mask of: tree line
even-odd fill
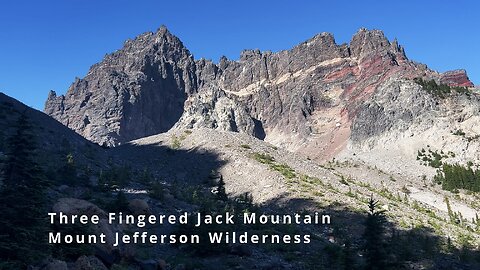
[[[437,83],[434,79],[428,80],[424,80],[421,78],[416,78],[415,77],[414,82],[422,86],[423,89],[429,93],[435,96],[437,96],[441,98],[445,98],[446,96],[450,94],[454,91],[461,94],[470,94],[470,91],[465,87],[452,87],[446,84],[441,83]]]
[[[434,177],[434,181],[438,184],[442,185],[443,189],[451,191],[455,191],[458,189],[464,189],[475,192],[480,192],[480,170],[474,170],[470,165],[464,166],[457,164],[448,164],[444,163],[441,168]]]

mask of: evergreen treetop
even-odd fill
[[[6,153],[6,158],[3,165],[2,176],[3,182],[0,188],[0,231],[0,269],[19,269],[24,267],[29,263],[41,258],[49,251],[46,239],[48,224],[47,219],[45,190],[48,184],[43,172],[35,159],[35,148],[33,129],[26,115],[22,114],[18,119],[15,126],[15,133],[7,140]]]

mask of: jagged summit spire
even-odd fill
[[[176,37],[176,36],[170,32],[170,31],[167,27],[167,26],[162,24],[156,31],[154,34],[154,35],[161,36],[168,36],[177,38]]]
[[[164,41],[166,41],[170,43],[181,43],[180,39],[170,32],[166,26],[162,24],[156,31],[152,32],[153,31],[145,32],[143,33],[138,35],[132,39],[127,39],[125,43],[123,44],[128,45],[132,43],[145,43],[145,45],[148,43],[158,43]]]
[[[353,36],[350,42],[350,49],[352,56],[361,59],[370,55],[375,54],[389,54],[398,55],[406,59],[403,47],[399,44],[396,37],[391,43],[387,38],[382,30],[378,30],[376,29],[370,30],[366,28],[360,28]]]
[[[157,32],[169,32],[169,31],[166,25],[162,24],[157,30]]]
[[[217,65],[211,61],[195,60],[183,43],[163,25],[155,33],[147,32],[125,43],[123,48],[109,55],[101,62],[93,66],[85,78],[75,81],[65,96],[50,95],[45,107],[45,112],[94,142],[113,146],[135,139],[167,131],[178,123],[192,127],[209,127],[230,130],[240,130],[264,138],[266,129],[299,130],[307,135],[311,130],[304,122],[317,107],[322,105],[324,92],[333,89],[346,89],[342,94],[352,112],[359,105],[357,97],[367,98],[387,79],[392,77],[409,78],[427,75],[439,79],[440,75],[405,59],[396,40],[389,42],[382,31],[363,28],[356,33],[349,44],[337,45],[331,33],[320,33],[290,49],[274,53],[268,51],[252,50],[243,51],[238,62],[222,57]],[[445,77],[448,83],[468,83],[467,77],[458,72]],[[285,113],[284,104],[293,104],[291,108]],[[264,113],[257,115],[257,106],[261,106]]]

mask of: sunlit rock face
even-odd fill
[[[352,124],[361,111],[360,117],[372,115],[362,107],[389,80],[398,79],[400,83],[419,77],[456,86],[473,86],[463,70],[441,74],[408,59],[402,46],[395,40],[391,42],[385,37],[382,31],[361,29],[353,36],[349,44],[337,44],[332,34],[321,33],[289,50],[277,52],[246,50],[242,52],[237,62],[222,57],[217,64],[205,59],[195,60],[179,39],[162,27],[155,33],[146,33],[126,42],[123,48],[106,56],[100,63],[93,65],[85,78],[76,80],[69,89],[65,96],[58,96],[53,92],[49,95],[44,111],[88,139],[97,143],[113,146],[135,139],[167,131],[172,127],[187,128],[207,128],[245,133],[295,151],[306,151],[312,147],[330,157],[341,150],[352,135]],[[371,133],[362,131],[355,135],[357,139]]]

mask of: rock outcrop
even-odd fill
[[[74,270],[108,270],[108,268],[97,258],[93,256],[88,256],[82,255],[84,256],[79,257],[75,263],[74,268]]]
[[[450,71],[446,72],[441,75],[440,82],[446,84],[453,86],[466,87],[474,87],[474,85],[470,80],[467,75],[465,70],[461,69],[463,70],[458,70]]]
[[[465,72],[457,71],[441,74],[408,59],[402,46],[395,40],[390,42],[381,31],[361,29],[355,34],[349,44],[337,44],[332,34],[321,33],[289,50],[274,53],[255,50],[246,50],[242,52],[238,61],[232,61],[223,56],[217,64],[205,59],[195,60],[179,40],[162,27],[155,33],[146,33],[126,42],[122,49],[105,57],[103,61],[93,66],[85,78],[75,80],[65,96],[57,96],[52,91],[46,103],[45,112],[93,142],[114,146],[131,140],[166,131],[174,126],[181,128],[208,128],[245,133],[297,151],[306,151],[313,147],[330,155],[339,151],[349,138],[352,121],[357,115],[363,103],[371,97],[380,85],[393,78],[410,79],[421,77],[456,86],[471,86]]]
[[[132,40],[126,41],[122,49],[106,56],[100,63],[93,65],[84,79],[76,79],[69,89],[66,95],[57,97],[55,91],[49,94],[45,107],[45,112],[88,139],[100,144],[115,145],[137,138],[166,131],[172,127],[180,117],[183,111],[183,104],[187,96],[196,90],[196,82],[194,76],[196,67],[192,56],[179,39],[171,34],[165,27],[161,27],[156,33],[145,33]]]
[[[54,259],[49,262],[43,267],[40,269],[45,270],[68,270],[68,267],[66,262],[64,261],[56,260]]]
[[[197,61],[198,92],[187,99],[182,117],[176,127],[204,127],[230,131],[244,132],[288,149],[307,153],[311,156],[332,156],[344,147],[350,135],[350,126],[364,102],[370,99],[380,85],[392,78],[407,79],[422,77],[439,81],[442,75],[408,59],[402,46],[395,40],[390,42],[381,31],[360,29],[353,37],[349,44],[338,45],[331,34],[323,33],[289,50],[276,53],[251,50],[243,51],[238,61],[231,61],[223,57],[218,64],[203,60]]]
[[[405,131],[412,125],[414,121],[424,121],[430,119],[419,119],[420,117],[425,116],[425,112],[431,112],[439,110],[435,100],[432,96],[426,95],[421,86],[412,81],[408,81],[395,79],[391,79],[382,84],[372,98],[361,105],[357,113],[357,116],[353,122],[351,138],[354,142],[362,142],[372,137],[381,135],[392,128],[398,131]]]
[[[93,234],[99,235],[103,233],[105,236],[105,244],[99,243],[93,244],[95,251],[95,255],[101,259],[105,264],[112,265],[119,257],[120,252],[119,247],[114,247],[115,239],[115,233],[120,231],[116,226],[108,223],[107,214],[106,212],[95,205],[87,201],[73,198],[61,198],[53,205],[52,209],[56,214],[62,213],[66,215],[86,215],[90,217],[95,214],[101,218],[98,224],[90,224],[89,228]],[[80,262],[81,265],[88,263],[96,263],[96,261],[88,258],[83,258]]]

